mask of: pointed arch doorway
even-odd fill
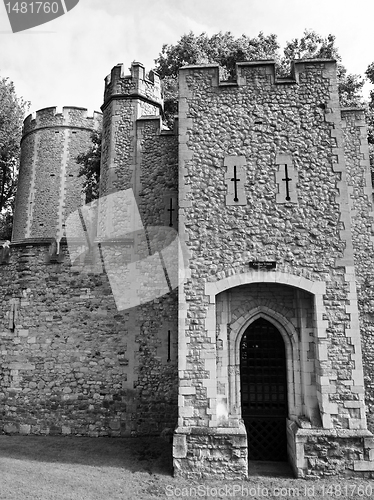
[[[259,318],[249,325],[242,337],[240,344],[240,376],[242,417],[246,427],[248,439],[248,460],[258,460],[287,461],[287,455],[286,419],[288,415],[287,386],[287,372],[285,346],[282,336],[277,328],[270,322],[263,318]]]

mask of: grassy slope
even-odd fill
[[[0,436],[0,500],[13,500],[145,500],[159,498],[195,498],[199,499],[216,498],[249,498],[254,499],[275,498],[300,499],[311,498],[318,500],[334,498],[345,499],[374,499],[374,481],[364,480],[341,480],[337,479],[312,481],[298,480],[282,475],[278,478],[275,469],[260,469],[264,476],[259,476],[256,468],[248,481],[200,481],[196,483],[185,480],[178,480],[172,477],[170,444],[160,439],[87,438],[22,436]],[[234,496],[234,486],[239,492]],[[334,490],[327,490],[328,486],[333,486]],[[358,490],[359,485],[364,489]],[[241,493],[243,487],[244,497]]]

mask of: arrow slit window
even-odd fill
[[[278,187],[278,191],[276,195],[276,203],[282,204],[285,203],[297,203],[297,171],[293,165],[292,156],[287,154],[277,154],[276,161],[276,182]]]
[[[225,157],[224,162],[224,166],[226,167],[225,182],[227,187],[226,202],[226,206],[241,205],[246,205],[247,201],[245,192],[246,170],[246,160],[244,156],[238,156],[234,155]]]

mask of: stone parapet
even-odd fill
[[[232,81],[225,81],[221,80],[219,74],[220,70],[218,64],[191,65],[187,65],[180,68],[180,74],[187,72],[194,75],[198,81],[199,78],[204,79],[205,85],[213,87],[219,87],[222,91],[244,86],[264,87],[265,88],[270,85],[308,85],[314,80],[318,81],[320,71],[325,70],[330,71],[336,67],[336,61],[332,59],[300,59],[292,62],[289,77],[278,76],[276,72],[276,64],[274,60],[269,60],[245,62],[240,62],[236,63],[236,80]]]
[[[54,128],[61,128],[66,127],[80,129],[88,129],[89,131],[101,128],[102,114],[99,112],[95,112],[89,117],[87,108],[68,106],[66,106],[60,109],[56,107],[50,107],[41,109],[29,115],[24,121],[23,128],[22,141],[30,133],[37,130],[51,127]]]

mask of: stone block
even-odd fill
[[[364,403],[360,401],[344,401],[344,407],[346,408],[350,408],[354,409],[363,408]]]
[[[21,337],[27,337],[29,333],[29,330],[27,329],[19,329],[18,331],[17,329],[18,336]]]
[[[7,434],[15,434],[19,432],[19,425],[14,423],[6,423],[3,428],[4,433]]]
[[[364,439],[364,447],[368,449],[374,449],[374,439],[373,437],[369,437]]]
[[[363,419],[357,418],[349,418],[348,421],[349,429],[355,429],[353,430],[364,429],[365,427],[365,423]]]
[[[14,362],[9,364],[9,368],[12,370],[35,370],[35,365],[31,363],[24,362]]]
[[[175,459],[179,459],[186,458],[187,454],[187,442],[186,435],[182,435],[174,434],[173,443],[173,456]]]
[[[187,395],[196,394],[196,387],[189,387],[183,386],[185,387],[180,387],[179,392],[182,395]]]
[[[368,461],[354,461],[354,470],[357,471],[374,471],[374,462]]]
[[[213,359],[215,360],[217,355],[215,349],[210,349],[208,350],[202,349],[200,354],[200,358],[208,360],[209,359]]]
[[[351,389],[352,393],[361,394],[365,394],[365,390],[363,386],[352,386]]]
[[[182,417],[188,418],[193,416],[193,407],[189,406],[187,407],[180,407],[179,410],[179,416]]]
[[[112,431],[116,431],[120,430],[121,425],[119,420],[111,420],[109,423],[109,427]]]

